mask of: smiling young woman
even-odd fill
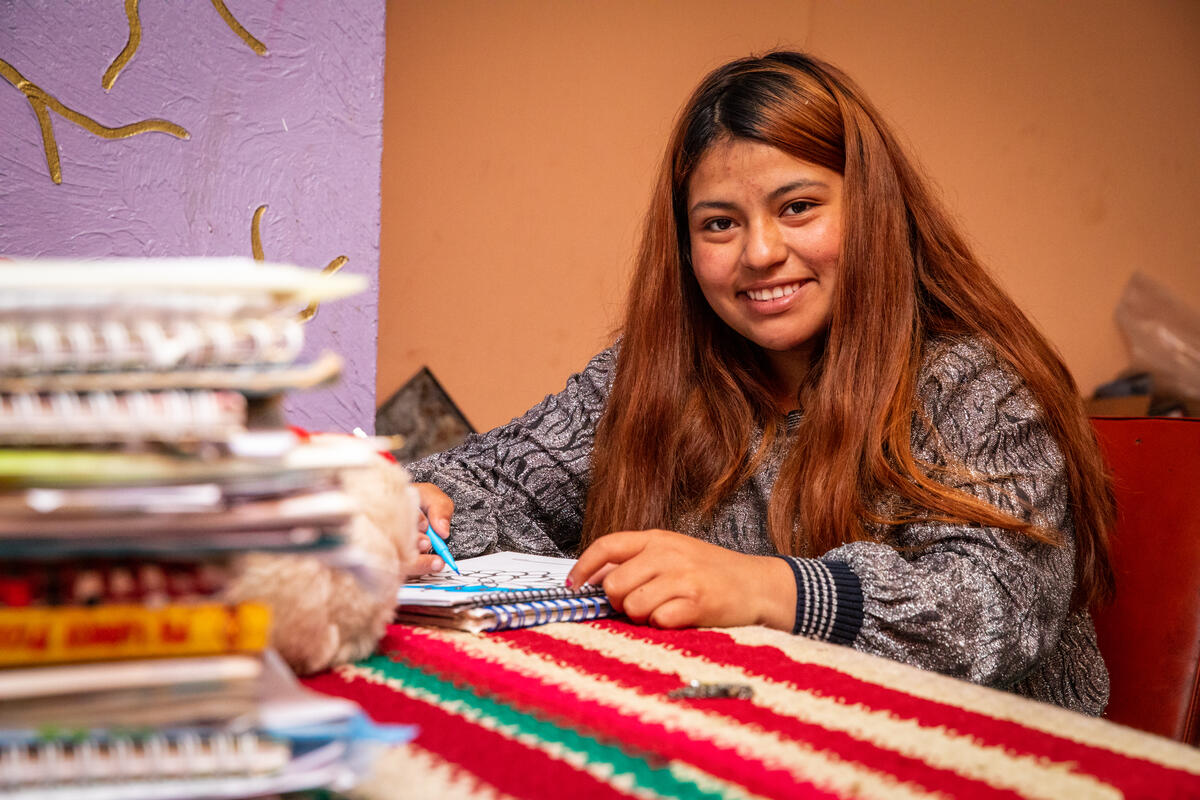
[[[1048,343],[982,268],[874,108],[842,72],[803,54],[782,51],[731,62],[705,77],[679,116],[654,188],[618,343],[599,355],[561,391],[510,424],[410,467],[420,486],[425,514],[458,555],[501,549],[579,555],[571,580],[601,579],[610,601],[632,619],[660,626],[767,624],[1092,713],[1104,709],[1108,682],[1086,605],[1112,592],[1107,536],[1115,512],[1104,466],[1071,376]]]
[[[841,241],[843,178],[834,171],[795,158],[772,146],[750,140],[730,138],[712,145],[702,156],[687,185],[687,208],[691,266],[697,283],[709,306],[726,325],[761,348],[769,363],[783,411],[794,409],[800,386],[818,352],[818,338],[828,327],[837,279],[837,265]]]

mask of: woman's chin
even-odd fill
[[[817,338],[817,334],[809,335],[792,334],[763,334],[746,336],[751,342],[769,354],[808,353],[812,350]]]

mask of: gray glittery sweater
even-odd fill
[[[1015,515],[1027,519],[1029,503],[1046,523],[1064,532],[1067,544],[1053,547],[1000,529],[940,523],[911,524],[890,532],[886,542],[852,542],[812,559],[787,557],[797,582],[796,633],[851,645],[856,649],[1091,714],[1101,714],[1108,699],[1108,678],[1088,612],[1068,609],[1074,584],[1072,526],[1062,453],[1042,424],[1039,409],[1022,382],[983,346],[972,341],[950,341],[932,348],[918,380],[918,394],[936,434],[913,424],[913,456],[932,464],[960,463],[983,480],[960,487]],[[509,550],[552,555],[575,555],[582,526],[594,430],[604,408],[616,364],[611,347],[566,381],[567,386],[512,422],[408,466],[415,480],[434,482],[456,502],[449,543],[457,557]],[[724,503],[709,526],[684,526],[685,533],[748,554],[775,555],[766,530],[766,509],[781,454],[777,454]]]

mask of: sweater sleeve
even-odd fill
[[[458,558],[505,550],[560,556],[571,554],[577,547],[582,525],[595,427],[603,411],[615,366],[615,353],[611,347],[593,358],[583,371],[570,377],[562,391],[546,398],[522,416],[484,434],[473,434],[459,446],[407,465],[414,481],[435,483],[456,503],[447,544]]]
[[[1007,688],[1021,679],[1058,643],[1067,618],[1074,581],[1074,541],[1063,457],[1027,387],[980,344],[958,341],[942,350],[922,374],[918,392],[931,426],[914,421],[913,453],[920,461],[951,469],[949,483],[1009,513],[1062,533],[1062,544],[1044,544],[1022,534],[982,526],[926,522],[901,526],[884,542],[855,542],[838,547],[818,559],[792,559],[798,580],[797,632],[853,643],[857,649],[988,685]]]

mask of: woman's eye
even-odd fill
[[[728,218],[716,218],[705,222],[704,229],[712,231],[726,231],[733,227],[733,221]]]
[[[807,201],[796,201],[789,204],[785,207],[785,214],[790,215],[797,215],[802,214],[814,207],[814,203]]]

